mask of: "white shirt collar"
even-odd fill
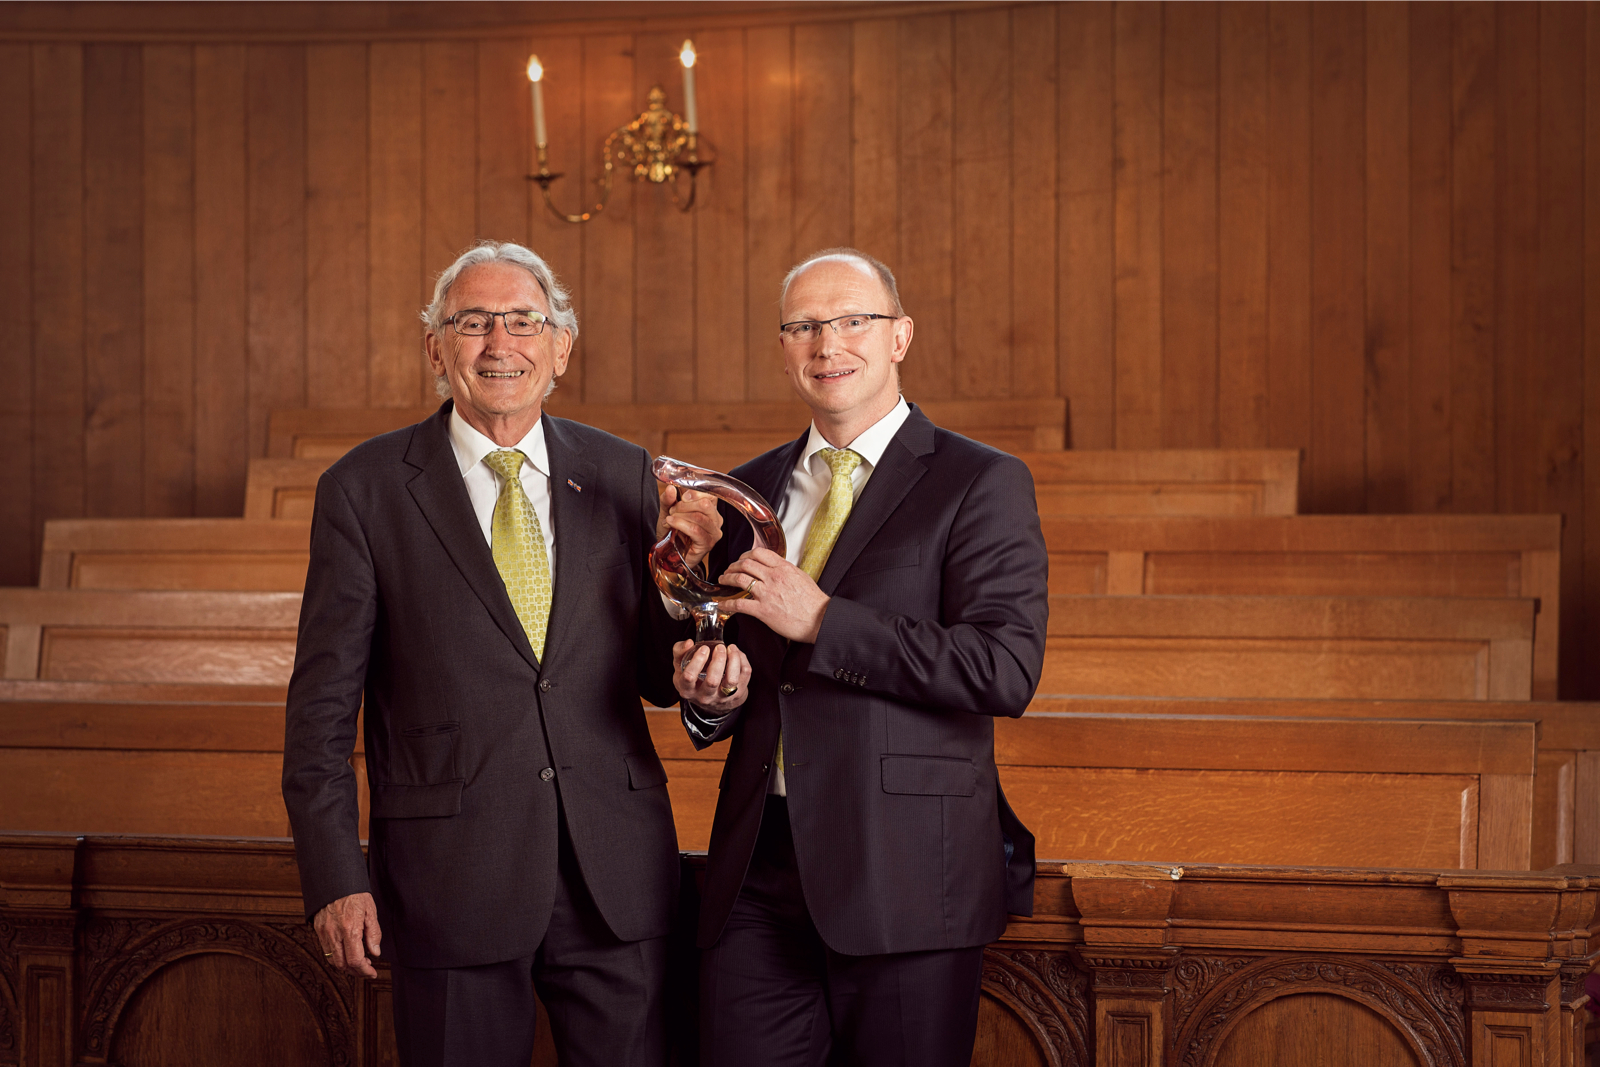
[[[909,406],[902,395],[891,411],[845,446],[861,456],[866,466],[871,467],[878,465],[885,450],[890,442],[909,416]],[[823,436],[813,420],[798,466],[809,471],[812,458],[823,449],[834,448]]]
[[[470,425],[453,406],[449,428],[454,452],[463,476],[491,452],[499,450],[500,446]],[[542,413],[529,432],[513,447],[522,452],[530,464],[548,479],[550,473],[542,417]]]

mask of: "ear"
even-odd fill
[[[425,348],[430,365],[436,377],[446,375],[446,365],[444,360],[442,343],[438,335],[430,328],[425,335]]]
[[[894,337],[891,355],[891,362],[898,363],[904,359],[914,332],[914,322],[908,315],[896,320],[894,324]]]
[[[572,333],[565,329],[561,329],[555,345],[555,355],[553,377],[559,377],[565,375],[574,341]]]

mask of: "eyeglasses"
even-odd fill
[[[483,336],[492,332],[495,318],[502,319],[506,333],[515,336],[540,336],[549,318],[539,312],[525,309],[498,313],[479,310],[470,310],[458,312],[447,320],[458,334],[469,336]]]
[[[780,325],[780,337],[784,342],[801,345],[815,343],[822,337],[824,325],[832,326],[837,335],[843,338],[853,338],[865,334],[876,320],[893,320],[900,316],[871,313],[860,313],[838,317],[828,320],[798,320]]]

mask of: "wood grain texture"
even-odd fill
[[[631,236],[636,257],[632,282],[637,316],[634,322],[633,400],[692,401],[696,394],[694,270],[685,269],[684,260],[694,255],[696,219],[678,210],[665,186],[630,182],[634,187],[635,220]],[[665,88],[669,106],[682,111],[682,69],[677,57],[682,38],[669,33],[637,34],[633,40],[633,89],[629,103],[645,99],[653,85]],[[709,80],[703,69],[697,80]]]
[[[1153,448],[1161,446],[1162,286],[1162,45],[1163,7],[1155,4],[1117,4],[1114,45],[1116,158],[1115,211],[1115,445],[1120,448]]]
[[[1269,176],[1267,213],[1269,394],[1268,447],[1303,449],[1302,500],[1309,500],[1307,482],[1312,414],[1311,369],[1312,318],[1311,135],[1311,4],[1295,2],[1269,6],[1268,47],[1268,96]]]
[[[368,398],[370,366],[365,358],[351,359],[352,352],[365,353],[368,330],[369,226],[368,154],[350,151],[350,146],[368,143],[368,48],[360,44],[308,46],[306,57],[306,400],[310,406],[343,406],[355,398]]]
[[[951,284],[954,315],[950,324],[950,395],[971,398],[1012,396],[1013,338],[1010,327],[1014,320],[1011,236],[1014,228],[1012,177],[1013,74],[1010,61],[1015,52],[1011,11],[961,13],[952,18],[953,54],[951,93],[953,100],[951,195],[954,203]],[[937,136],[924,142],[935,152],[941,144]],[[941,395],[929,390],[930,399]]]
[[[415,321],[418,298],[424,287],[422,217],[423,179],[423,99],[422,48],[416,44],[374,43],[369,50],[368,127],[373,146],[369,166],[370,213],[367,352],[369,405],[379,407],[414,405],[423,399],[419,394],[417,369],[423,362],[420,324]]]
[[[1363,129],[1365,137],[1365,329],[1363,374],[1364,472],[1363,496],[1366,510],[1388,513],[1406,510],[1409,501],[1411,337],[1410,198],[1410,10],[1399,5],[1367,5],[1363,47],[1366,54]]]
[[[34,519],[34,358],[32,340],[35,323],[31,315],[19,314],[14,323],[14,343],[0,348],[0,372],[13,387],[0,393],[0,447],[12,461],[0,466],[0,493],[7,502],[7,521],[0,523],[0,582],[18,586],[33,581],[37,530]],[[30,152],[12,151],[0,155],[0,288],[11,294],[18,307],[32,307],[32,137],[32,59],[27,45],[7,44],[0,47],[0,136],[8,145],[30,145]]]
[[[847,26],[754,27],[746,32],[746,122],[749,135],[745,158],[744,191],[747,208],[742,292],[745,298],[743,375],[749,400],[779,400],[792,396],[778,346],[778,294],[782,278],[800,255],[847,241],[849,224],[849,158],[834,149],[833,136],[849,115]],[[795,123],[796,111],[819,117],[815,123]]]
[[[751,331],[747,319],[751,304],[744,258],[747,241],[746,164],[744,138],[727,137],[717,151],[717,163],[700,174],[699,207],[688,220],[692,227],[695,270],[687,303],[693,310],[693,355],[694,399],[709,401],[740,401],[749,395],[746,340]],[[697,81],[699,123],[707,130],[743,131],[749,128],[745,106],[747,84],[745,38],[743,30],[719,30],[700,34],[695,41],[697,52],[704,55],[708,76]],[[687,317],[688,307],[676,312]]]
[[[853,23],[851,53],[851,244],[880,258],[897,257],[901,222],[899,195],[899,161],[896,146],[901,127],[898,86],[900,65],[899,24],[891,19],[871,19]]]
[[[1221,6],[1219,35],[1218,148],[1218,442],[1224,447],[1263,447],[1268,441],[1269,384],[1268,373],[1268,230],[1269,176],[1268,8],[1253,3],[1226,0]]]
[[[874,251],[881,258],[895,254],[901,262],[896,273],[902,302],[917,324],[913,347],[901,366],[902,388],[913,400],[942,399],[956,396],[958,308],[953,307],[961,253],[957,250],[955,226],[962,201],[953,199],[953,183],[960,168],[952,157],[956,150],[955,23],[950,15],[929,15],[901,23],[899,46],[903,54],[920,58],[900,68],[898,150],[901,161],[899,194],[906,206],[899,217],[899,244]],[[977,294],[969,290],[964,298],[1002,298],[1000,288],[984,284]],[[971,204],[960,219],[971,224]]]

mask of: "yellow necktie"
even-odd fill
[[[813,519],[802,547],[800,568],[815,580],[819,579],[832,550],[853,506],[854,492],[852,475],[864,458],[851,450],[824,448],[820,452],[832,471],[830,486]],[[775,759],[781,774],[784,765],[782,737],[780,733]]]
[[[502,483],[493,514],[491,526],[491,547],[494,560],[513,606],[536,656],[542,659],[553,592],[548,553],[537,514],[520,481],[520,471],[526,457],[518,450],[498,450],[487,455],[483,462],[500,476]]]

